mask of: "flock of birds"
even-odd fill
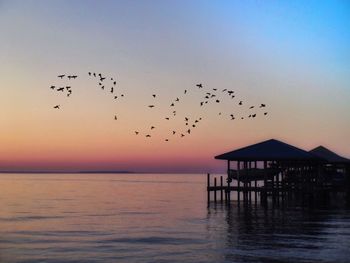
[[[227,97],[240,107],[244,107],[245,103],[241,100],[238,101],[234,100],[236,97],[235,91],[226,89],[219,90],[215,88],[208,90],[205,89],[202,83],[199,83],[194,86],[202,93],[201,99],[198,102],[198,107],[203,108],[211,104],[220,104]],[[88,72],[88,76],[96,81],[98,88],[104,91],[109,92],[114,100],[117,100],[125,97],[125,93],[118,92],[116,78],[104,76],[100,73]],[[188,116],[183,116],[184,128],[170,129],[168,137],[162,139],[167,142],[172,138],[178,136],[181,138],[192,134],[193,129],[197,128],[201,121],[203,120],[202,117],[192,118]],[[224,113],[219,110],[218,115],[225,116],[232,121],[236,119],[253,119],[260,115],[265,116],[269,114],[265,109],[267,104],[261,103],[258,105],[252,105],[248,106],[249,114],[242,116],[237,116],[233,113]],[[169,103],[169,114],[164,116],[164,121],[169,121],[177,116],[177,107],[181,100],[179,96]],[[72,93],[72,86],[57,86],[51,85],[50,89],[57,92],[66,93],[66,97],[70,97]],[[156,125],[151,125],[146,132],[141,133],[141,130],[135,130],[134,134],[139,136],[143,134],[144,137],[149,138],[153,136],[152,132],[156,129]],[[63,74],[56,76],[62,80],[65,78],[69,80],[74,80],[79,76],[75,75],[68,75]],[[151,110],[158,107],[156,103],[145,105]],[[183,96],[186,96],[191,90],[184,89]],[[61,108],[60,103],[52,107],[57,110]],[[151,94],[151,96],[154,100],[158,98],[157,94]],[[118,116],[115,113],[114,120],[118,121]]]

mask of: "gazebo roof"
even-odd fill
[[[275,160],[286,161],[316,161],[320,159],[311,153],[280,141],[273,139],[265,141],[222,154],[214,157],[217,159],[225,160],[246,161],[271,161]]]
[[[345,163],[350,164],[350,160],[339,155],[331,151],[323,146],[319,146],[315,148],[309,151],[309,152],[318,157],[326,160],[327,162],[332,163]]]

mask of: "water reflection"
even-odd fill
[[[318,209],[308,209],[300,207],[295,207],[266,209],[261,206],[238,206],[234,204],[229,206],[222,204],[216,204],[208,208],[208,231],[219,240],[220,236],[224,241],[221,248],[224,255],[224,261],[235,262],[311,262],[319,261],[330,262],[346,262],[350,255],[348,248],[350,247],[350,211],[345,209],[335,209],[330,208]],[[343,230],[335,235],[332,234],[340,229]]]

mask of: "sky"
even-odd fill
[[[350,158],[350,3],[346,1],[222,1],[177,0],[126,1],[12,1],[0,1],[0,128],[0,170],[63,171],[96,170],[125,170],[139,172],[219,172],[225,170],[225,162],[214,160],[214,156],[243,146],[273,138],[289,143],[306,150],[323,145],[343,156]],[[202,83],[205,91],[229,89],[234,91],[237,97],[203,107],[198,106],[202,96],[197,83]],[[115,100],[107,90],[102,90],[88,72],[97,72],[117,80],[116,90],[125,98]],[[184,116],[194,119],[203,118],[191,134],[182,138],[177,135],[184,131]],[[247,106],[266,104],[266,117],[256,107],[257,118],[240,120],[251,112]],[[70,97],[50,89],[50,85],[61,86],[71,85],[73,91]],[[177,96],[182,99],[176,107],[177,113],[169,122],[163,121],[171,112],[169,105]],[[77,74],[77,80],[58,79],[59,74]],[[233,121],[229,120],[231,112],[237,118]],[[244,101],[244,107],[239,107],[238,100]],[[152,131],[152,138],[144,137]],[[146,106],[156,104],[152,110]],[[176,136],[170,134],[175,128]],[[152,124],[157,128],[150,131]],[[158,94],[155,100],[151,94]],[[59,110],[52,107],[59,104]],[[189,93],[184,96],[185,88]]]

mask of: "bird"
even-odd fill
[[[265,104],[261,104],[260,107],[261,108],[265,107],[266,105]]]
[[[185,120],[187,123],[189,119],[186,117],[185,116]]]
[[[256,114],[253,114],[252,117],[255,118],[256,116]]]
[[[101,89],[104,89],[104,86],[101,86]]]
[[[135,135],[138,135],[140,133],[137,131],[135,131]]]
[[[101,82],[98,83],[101,87],[102,83]]]
[[[193,123],[192,127],[195,128],[196,127]]]
[[[66,75],[58,75],[58,78],[64,79],[62,78]]]
[[[71,87],[72,86],[66,86],[67,91],[70,91]]]
[[[241,102],[240,100],[239,105],[242,105],[242,101]]]
[[[73,76],[69,75],[66,77],[70,80],[72,77]]]
[[[124,97],[124,94],[121,94],[121,97]]]
[[[154,126],[151,126],[151,130],[155,128]]]
[[[64,91],[64,87],[61,87],[56,90],[58,91]]]
[[[221,112],[219,112],[218,115],[221,115]]]
[[[156,98],[156,94],[152,94],[153,97]]]
[[[116,85],[116,81],[115,82],[114,80],[113,85]]]
[[[93,76],[96,77],[96,73],[93,73]]]
[[[176,133],[176,131],[171,132],[173,133],[174,136]]]
[[[55,89],[55,86],[50,86],[51,89]]]
[[[117,120],[118,119],[116,115],[114,116],[114,120]]]
[[[147,134],[146,136],[147,138],[151,137],[151,135]]]
[[[78,78],[77,77],[77,75],[70,76],[74,79]]]
[[[105,77],[100,77],[101,82],[102,81],[106,79]]]
[[[241,117],[242,121],[244,118],[245,117]]]
[[[164,118],[167,120],[169,120],[169,117]]]
[[[253,106],[252,106],[248,109],[253,109],[255,107]]]
[[[88,75],[91,76],[91,72],[88,72]]]
[[[195,85],[199,88],[202,88],[203,87],[202,84],[197,84]]]
[[[227,89],[223,89],[222,92],[228,91],[227,90]]]
[[[119,96],[114,96],[114,99],[117,99],[118,97]]]
[[[60,105],[57,105],[52,108],[59,109],[60,109]]]
[[[151,108],[156,107],[154,105],[150,105],[147,107]]]
[[[111,91],[109,92],[113,93],[114,89],[115,88],[111,87]]]
[[[174,103],[173,103],[169,106],[174,106]]]
[[[179,100],[179,98],[175,98],[177,99],[174,101],[178,102]]]
[[[200,106],[203,106],[204,102],[200,102]]]
[[[184,94],[188,93],[187,92],[187,90],[184,90]]]
[[[219,103],[220,101],[221,100],[216,100],[216,103]]]
[[[195,119],[195,123],[198,123],[200,121],[196,120]]]
[[[184,137],[186,135],[182,134],[181,133],[181,137]]]
[[[190,134],[191,132],[190,128],[189,130],[188,128],[187,133]]]
[[[268,113],[269,112],[265,112],[264,115],[267,115]]]
[[[212,89],[215,91],[217,91],[217,89],[215,88]]]
[[[167,139],[165,139],[165,141],[170,141]]]

